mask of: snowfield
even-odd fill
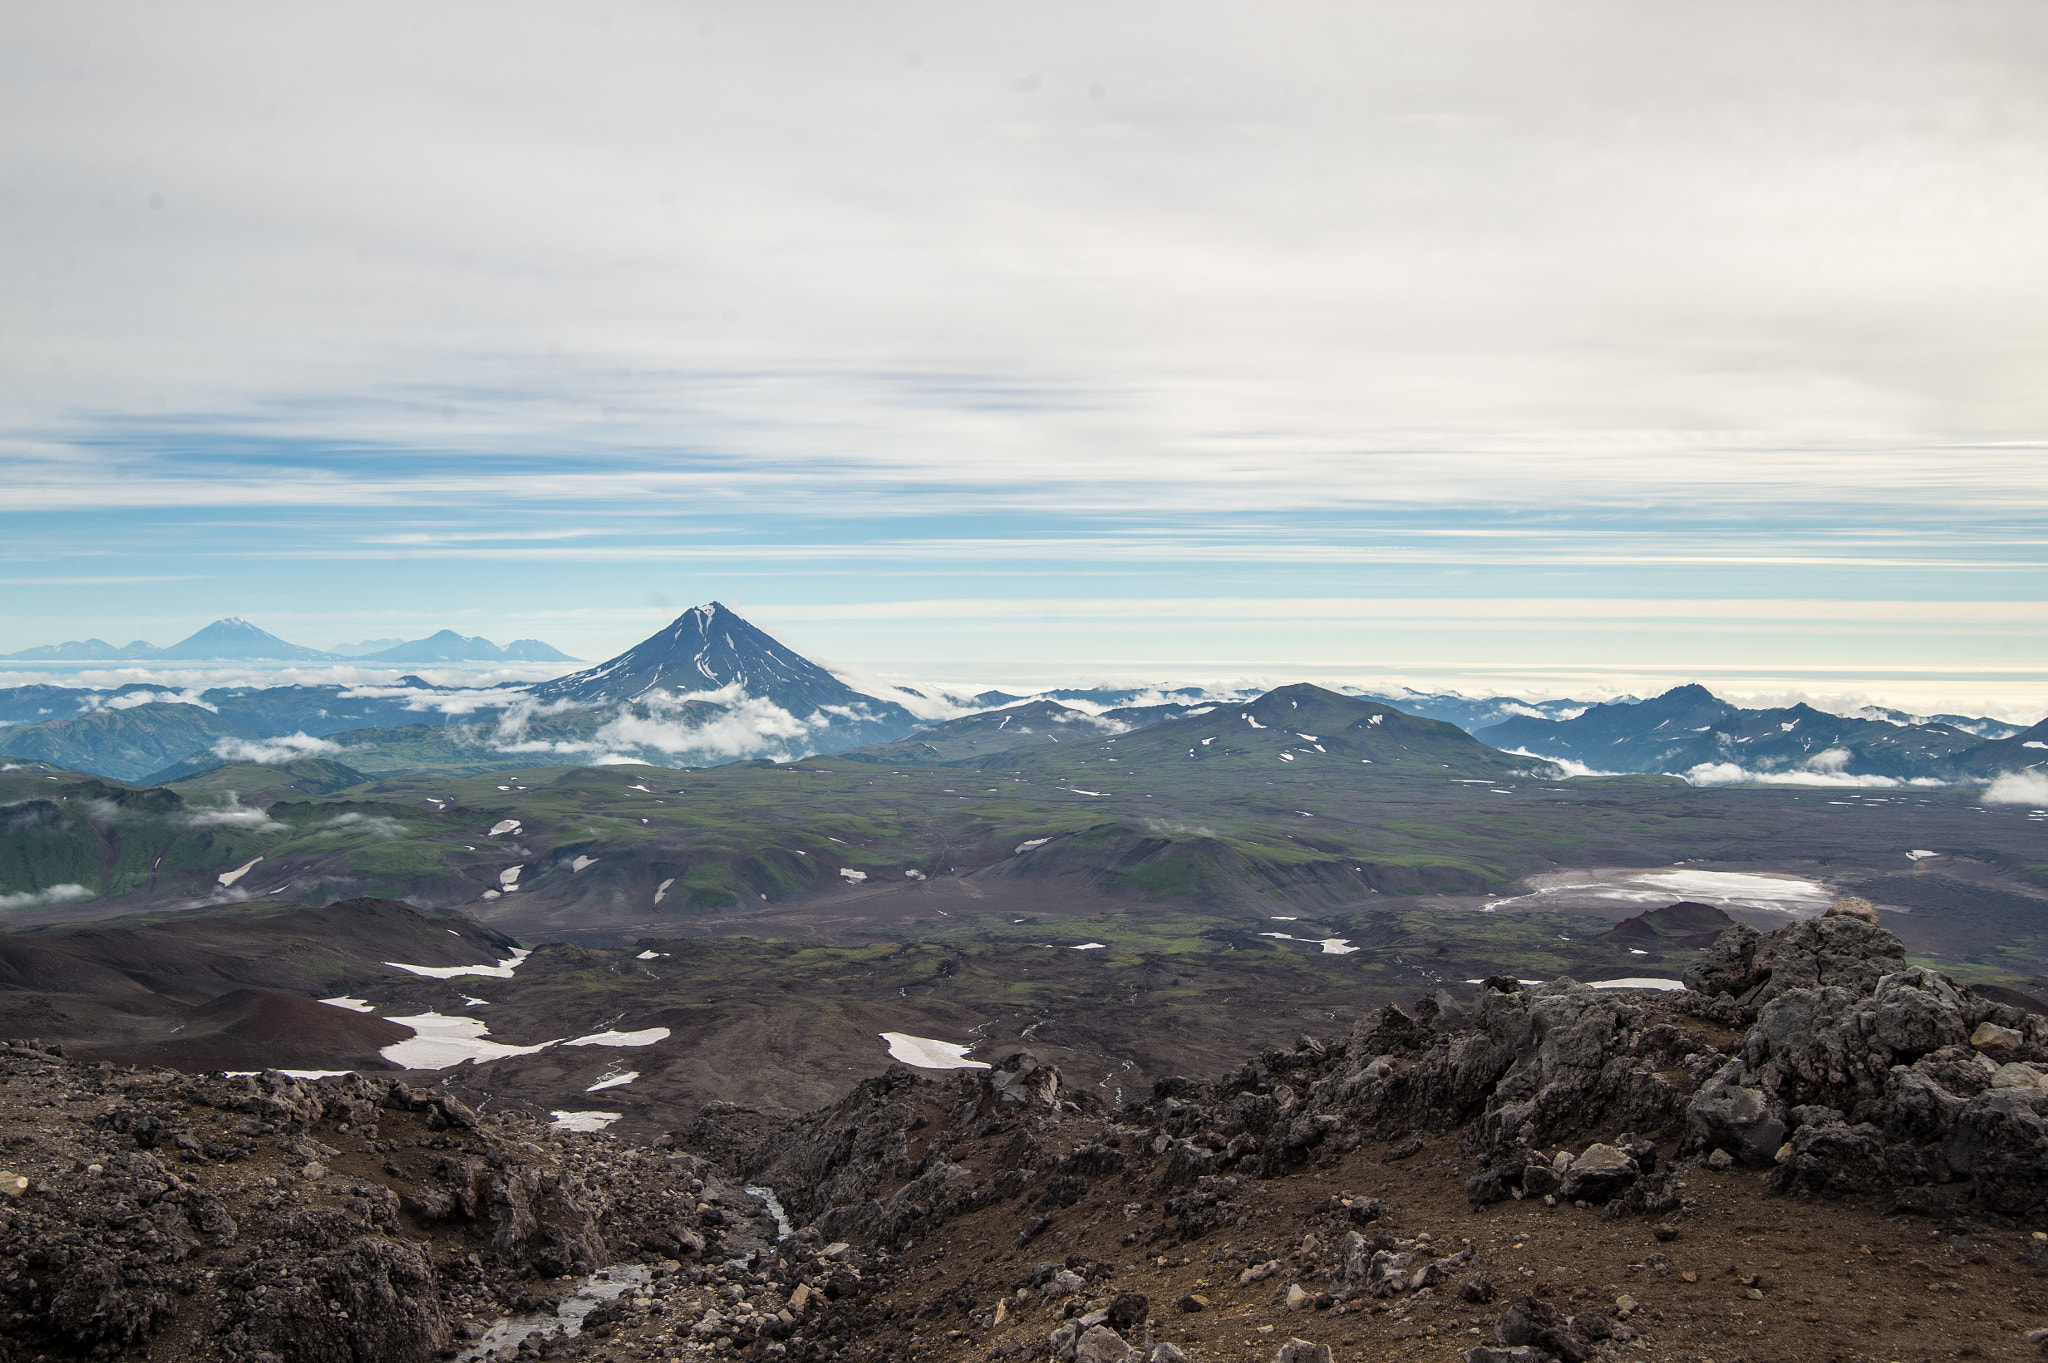
[[[891,1058],[901,1063],[919,1068],[942,1069],[991,1069],[987,1063],[966,1059],[965,1054],[971,1047],[896,1032],[878,1034],[885,1043]]]

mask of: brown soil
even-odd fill
[[[1771,1197],[1756,1172],[1699,1170],[1686,1175],[1688,1209],[1670,1220],[1675,1238],[1660,1241],[1650,1220],[1609,1218],[1602,1209],[1510,1202],[1472,1211],[1463,1192],[1469,1167],[1449,1137],[1426,1140],[1412,1157],[1384,1163],[1395,1147],[1367,1144],[1334,1163],[1246,1190],[1256,1209],[1237,1224],[1185,1244],[1124,1244],[1131,1227],[1155,1223],[1142,1190],[1075,1205],[1026,1247],[1015,1247],[1020,1212],[1010,1203],[953,1221],[904,1253],[902,1274],[873,1306],[885,1323],[864,1342],[878,1357],[979,1361],[1033,1346],[1061,1323],[1061,1301],[1013,1300],[1037,1260],[1111,1261],[1118,1270],[1094,1289],[1102,1304],[1119,1291],[1148,1295],[1153,1340],[1174,1342],[1196,1360],[1269,1360],[1289,1336],[1330,1344],[1337,1359],[1455,1361],[1464,1349],[1494,1342],[1493,1321],[1523,1294],[1546,1297],[1563,1313],[1603,1312],[1636,1338],[1607,1346],[1618,1356],[1662,1360],[1827,1360],[1831,1363],[2040,1357],[2019,1336],[2048,1321],[2048,1286],[2021,1259],[2027,1232],[1880,1215],[1856,1204]],[[1383,1301],[1353,1300],[1346,1309],[1289,1311],[1283,1304],[1290,1284],[1318,1292],[1317,1275],[1347,1227],[1323,1209],[1332,1197],[1355,1195],[1393,1203],[1388,1233],[1407,1243],[1426,1233],[1442,1255],[1472,1246],[1476,1258],[1444,1287]],[[965,1295],[985,1307],[1010,1294],[1003,1324],[985,1330],[933,1304]],[[1499,1296],[1484,1306],[1460,1300],[1456,1285],[1470,1275],[1490,1280]],[[1278,1258],[1285,1270],[1255,1285],[1237,1285],[1244,1268]],[[1208,1297],[1208,1309],[1189,1314],[1173,1304],[1191,1293]],[[1635,1304],[1624,1316],[1615,1305],[1625,1295]]]

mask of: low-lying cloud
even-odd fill
[[[1695,786],[1717,786],[1739,784],[1764,784],[1844,789],[1895,788],[1942,788],[1952,783],[1934,778],[1903,779],[1873,774],[1850,774],[1831,763],[1823,769],[1805,768],[1782,771],[1761,771],[1745,768],[1733,763],[1701,763],[1683,773],[1683,779]]]
[[[686,753],[733,758],[770,755],[791,758],[807,755],[813,748],[806,740],[829,726],[829,719],[821,714],[800,719],[769,700],[744,696],[744,692],[720,715],[701,720],[688,717],[667,718],[674,708],[657,703],[649,715],[622,712],[597,730],[596,744],[604,749],[647,748],[672,756]]]
[[[1547,756],[1533,752],[1525,748],[1504,750],[1511,754],[1547,762],[1561,769],[1566,777],[1601,777],[1626,775],[1630,773],[1601,770],[1579,761],[1567,758]]]
[[[94,893],[78,883],[66,883],[48,887],[42,890],[0,894],[0,913],[12,912],[93,898]]]
[[[291,735],[254,740],[223,738],[216,741],[211,750],[214,755],[231,762],[250,762],[268,765],[279,765],[302,757],[342,752],[341,746],[327,740],[310,736],[301,731]]]
[[[1988,804],[2014,804],[2048,807],[2048,773],[2036,769],[2002,774],[1993,780],[1982,796],[1982,802]]]
[[[86,710],[125,710],[149,704],[180,704],[193,706],[218,714],[219,707],[207,701],[196,690],[186,689],[179,691],[138,691],[102,698],[92,692],[81,698],[81,707]]]
[[[366,814],[350,811],[329,818],[316,826],[316,831],[362,833],[384,841],[406,836],[409,831],[403,821],[387,816]]]
[[[264,808],[241,806],[237,793],[229,791],[223,804],[215,807],[188,808],[174,817],[174,822],[186,828],[227,828],[266,833],[287,831],[286,826],[271,819]]]

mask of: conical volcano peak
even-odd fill
[[[829,672],[790,649],[718,601],[689,608],[662,630],[598,666],[557,678],[533,689],[535,694],[545,700],[571,700],[588,706],[634,700],[654,692],[713,692],[735,687],[751,698],[769,700],[793,716],[807,717],[827,708],[864,707],[868,716],[900,723],[905,732],[914,721],[896,705],[856,692]]]

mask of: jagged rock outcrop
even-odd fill
[[[482,1117],[447,1095],[353,1075],[306,1081],[275,1072],[231,1078],[81,1064],[31,1042],[0,1046],[0,1123],[16,1185],[0,1202],[0,1361],[111,1355],[176,1331],[190,1360],[425,1363],[462,1341],[476,1312],[533,1308],[528,1283],[588,1272],[627,1258],[665,1260],[678,1280],[711,1279],[761,1255],[775,1232],[757,1202],[727,1176],[695,1156],[554,1132],[524,1117]],[[820,1269],[815,1236],[766,1258],[786,1275],[809,1272],[820,1290],[851,1269],[845,1251]],[[740,1320],[719,1338],[788,1330],[779,1322]]]
[[[1159,1207],[1146,1239],[1167,1244],[1206,1235],[1241,1216],[1251,1181],[1334,1160],[1369,1139],[1412,1151],[1420,1133],[1454,1133],[1478,1167],[1466,1186],[1474,1205],[1527,1196],[1607,1207],[1611,1215],[1666,1214],[1681,1205],[1674,1171],[1658,1164],[1660,1141],[1685,1160],[1717,1158],[1768,1171],[1781,1193],[1887,1196],[1906,1206],[1963,1206],[2014,1217],[2048,1207],[2048,1021],[1978,997],[1938,973],[1907,965],[1899,939],[1865,917],[1845,910],[1764,936],[1743,925],[1726,931],[1686,974],[1693,988],[1681,994],[1591,988],[1565,979],[1530,988],[1505,977],[1488,980],[1469,1003],[1441,993],[1364,1017],[1345,1041],[1301,1040],[1293,1050],[1269,1049],[1211,1084],[1173,1077],[1118,1113],[1085,1148],[1061,1149],[1057,1126],[1072,1104],[1029,1056],[947,1084],[895,1070],[766,1142],[749,1175],[774,1184],[828,1234],[899,1242],[949,1217],[1016,1196],[1026,1211],[1019,1247],[1104,1180]],[[956,1141],[1006,1136],[998,1167],[967,1167],[953,1158]],[[1359,1261],[1356,1288],[1369,1291],[1370,1256]],[[1021,1101],[1015,1091],[1033,1081],[1047,1097]]]

